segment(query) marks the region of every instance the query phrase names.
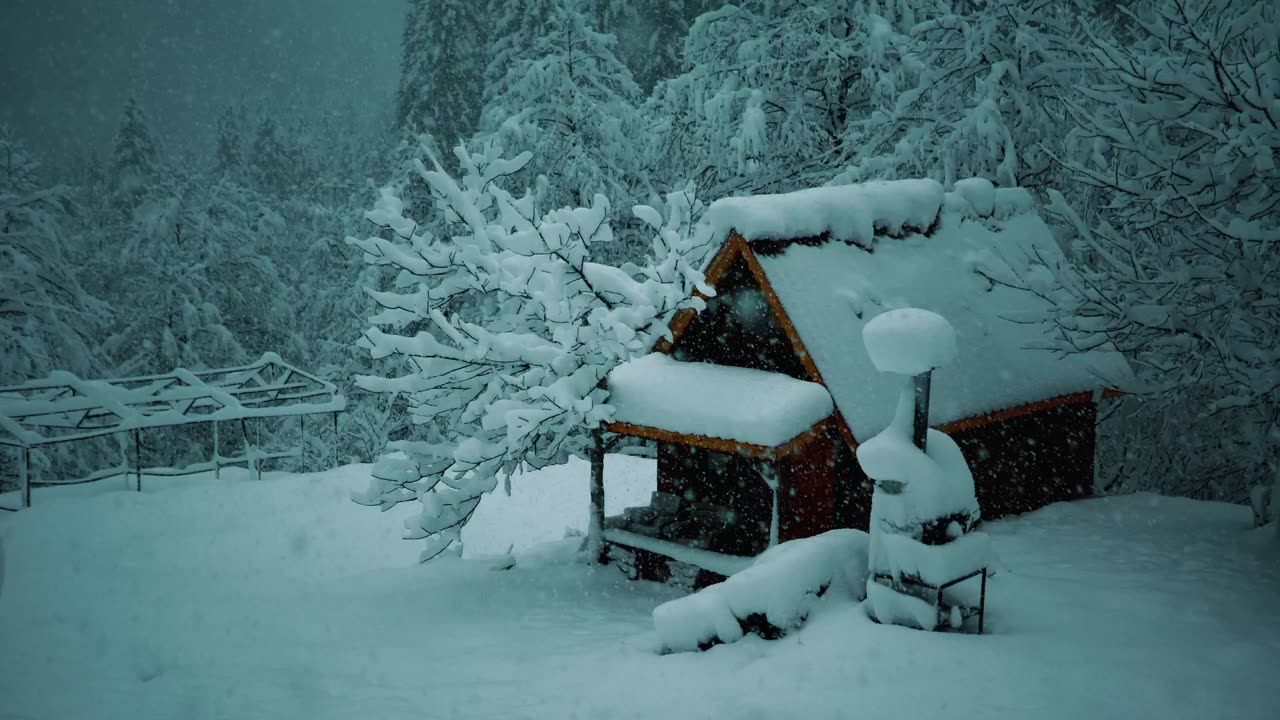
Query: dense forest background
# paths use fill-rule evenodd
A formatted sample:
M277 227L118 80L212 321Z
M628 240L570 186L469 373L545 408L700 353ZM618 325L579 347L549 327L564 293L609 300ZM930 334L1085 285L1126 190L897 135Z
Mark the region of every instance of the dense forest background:
M1055 354L1112 342L1128 355L1142 383L1130 397L1107 406L1099 474L1108 492L1148 489L1239 502L1280 468L1280 255L1276 213L1280 140L1280 75L1274 6L1241 0L951 0L816 1L748 0L737 5L701 0L411 0L406 11L398 92L373 124L304 104L286 112L266 103L234 103L217 115L215 140L203 149L158 136L145 106L122 96L114 142L45 167L12 131L0 133L0 386L66 369L87 378L237 364L270 350L341 385L352 399L338 434L342 458L371 460L387 437L405 435L404 416L382 396L359 393L350 380L375 362L357 345L370 311L366 290L387 282L344 238L370 232L364 214L386 183L426 208L431 198L412 170L415 160L456 170L455 145L533 152L533 160L508 187L523 185L542 209L609 197L617 239L599 252L609 262L627 261L646 249L629 209L692 181L704 199L885 178L930 176L945 183L975 175L1036 191L1078 266L1078 275L1047 287L1037 278L1022 278L1026 290L1051 296L1058 311L1046 318L1046 363ZM186 450L176 438L163 461L180 463Z

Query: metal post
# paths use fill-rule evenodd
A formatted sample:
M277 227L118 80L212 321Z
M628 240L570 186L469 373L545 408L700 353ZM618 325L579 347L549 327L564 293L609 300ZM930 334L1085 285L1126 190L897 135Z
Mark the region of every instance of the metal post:
M333 466L334 468L338 467L338 460L339 454L338 450L339 440L339 429L338 414L335 410L333 414L334 441L333 446Z
M133 430L135 450L135 464L136 486L136 491L141 493L142 487L141 443L140 436L140 429Z
M984 567L982 570L982 574L980 598L979 613L978 634L982 635L984 631L985 613L985 600L988 570Z
M213 437L213 459L215 474L215 479L220 479L220 455L219 428L218 421L212 421Z
M31 507L31 491L30 448L23 447L21 450L21 458L19 464L21 494L22 498L20 507L27 508Z
M300 429L299 452L299 467L303 466L305 458L306 448L306 440L305 415L299 415Z
M932 370L914 376L914 390L915 408L913 422L913 442L921 451L926 451L929 413L931 378Z

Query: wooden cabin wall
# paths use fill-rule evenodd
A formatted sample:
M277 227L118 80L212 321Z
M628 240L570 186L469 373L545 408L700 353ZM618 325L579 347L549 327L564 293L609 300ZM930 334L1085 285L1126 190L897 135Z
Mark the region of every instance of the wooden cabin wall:
M985 520L1031 511L1051 503L1091 496L1094 488L1096 406L1092 403L1059 406L953 434L973 472L978 500Z
M976 493L984 521L1027 512L1055 502L1092 496L1094 484L1096 406L1091 403L1060 406L950 434L961 448L974 476ZM866 530L869 526L872 484L861 470L852 451L842 441L836 448L835 467L836 525Z
M833 479L835 475L836 443L844 443L829 432L811 440L797 452L780 460L779 537L781 542L820 534L836 527L836 488Z
M741 456L713 452L673 443L659 443L658 462L658 491L678 496L686 503L704 503L733 510L736 517L732 526L715 535L711 549L717 552L739 555L756 555L766 547L772 518L772 493L760 474L758 462Z
M781 373L805 380L809 378L781 324L769 306L763 292L743 261L739 258L716 283L717 296L708 299L706 308L695 316L677 343L672 354L678 360L714 363Z
M840 437L834 446L833 461L834 468L833 487L835 499L836 527L869 530L872 492L874 488L873 483L862 470L848 444Z

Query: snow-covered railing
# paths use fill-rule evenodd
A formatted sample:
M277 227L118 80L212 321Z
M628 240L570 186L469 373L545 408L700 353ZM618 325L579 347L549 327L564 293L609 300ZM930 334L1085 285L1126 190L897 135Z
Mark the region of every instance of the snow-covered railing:
M333 384L288 364L274 353L265 353L255 364L199 371L180 369L164 374L105 380L84 380L68 372L55 372L46 378L0 389L0 444L20 449L19 471L23 506L30 505L30 451L35 448L132 432L135 439L135 471L141 479L139 430L196 423L212 423L214 430L214 465L225 459L218 456L217 423L226 421L336 413L345 409L345 399ZM263 456L253 449L246 456Z

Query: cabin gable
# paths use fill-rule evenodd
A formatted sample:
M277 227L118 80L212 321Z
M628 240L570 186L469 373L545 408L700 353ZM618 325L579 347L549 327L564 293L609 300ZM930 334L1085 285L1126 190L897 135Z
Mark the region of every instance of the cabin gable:
M676 360L727 365L780 373L802 380L810 380L808 371L796 356L791 341L759 282L751 271L744 255L738 253L715 283L716 295L707 299L705 308L690 319L671 349L671 354Z

